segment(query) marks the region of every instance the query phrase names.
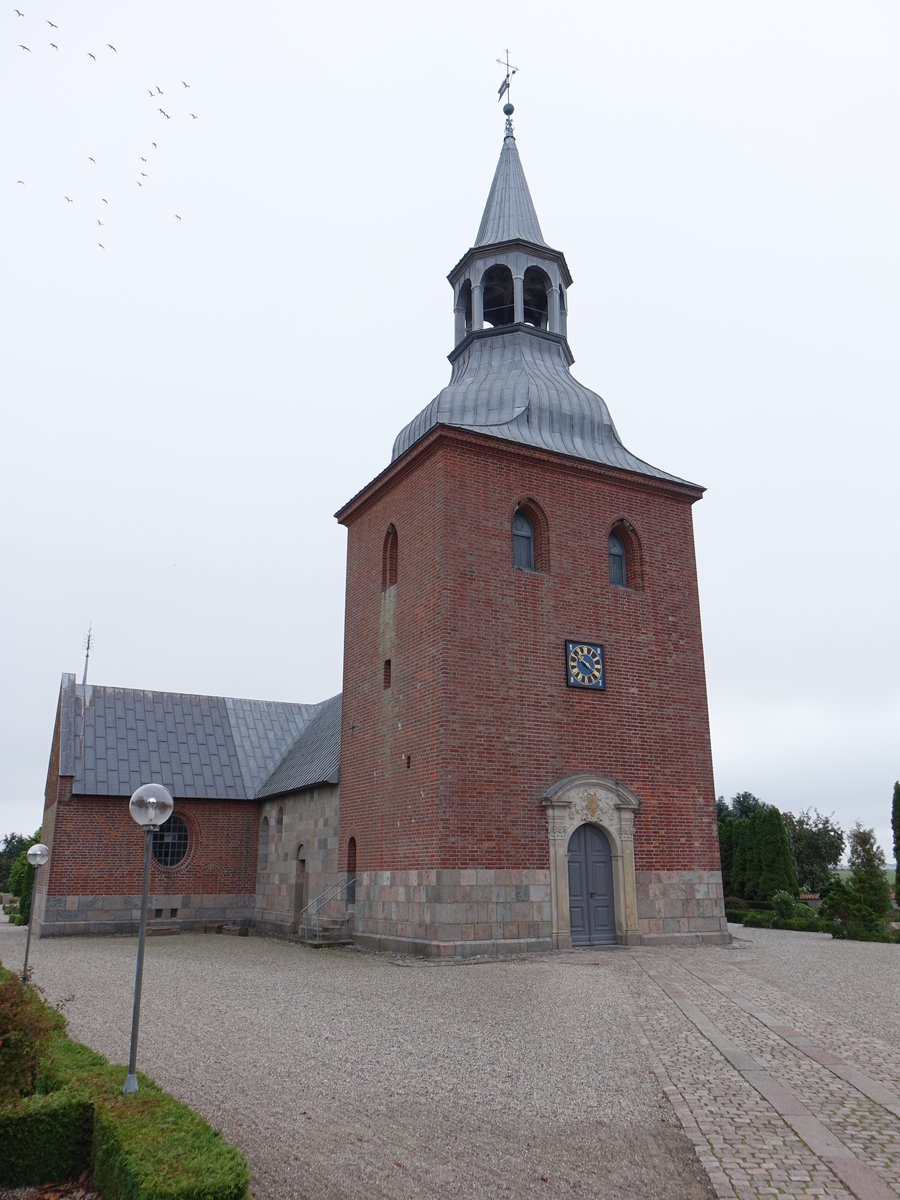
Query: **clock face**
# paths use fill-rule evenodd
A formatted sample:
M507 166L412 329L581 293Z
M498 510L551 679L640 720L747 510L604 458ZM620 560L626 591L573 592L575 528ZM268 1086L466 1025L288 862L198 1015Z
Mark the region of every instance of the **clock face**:
M601 690L605 690L605 679L603 645L579 641L567 640L566 648L567 686Z

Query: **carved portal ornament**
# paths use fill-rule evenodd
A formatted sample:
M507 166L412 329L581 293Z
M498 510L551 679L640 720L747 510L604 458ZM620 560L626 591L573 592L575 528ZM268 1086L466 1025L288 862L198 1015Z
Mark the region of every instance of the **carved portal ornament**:
M639 942L633 841L634 815L640 804L640 799L623 784L607 777L585 774L568 777L549 790L542 801L547 813L550 849L551 901L554 945L563 948L570 945L567 845L574 831L583 824L597 825L606 835L611 846L616 929L620 944L635 944Z

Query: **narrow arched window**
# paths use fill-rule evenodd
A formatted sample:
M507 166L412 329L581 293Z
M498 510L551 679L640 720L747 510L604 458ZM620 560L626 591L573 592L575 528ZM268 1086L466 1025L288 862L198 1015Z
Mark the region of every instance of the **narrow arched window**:
M281 842L283 836L284 816L284 810L282 806L278 808L276 822L276 841Z
M611 585L624 587L628 585L627 577L625 548L621 539L617 534L611 533L608 540L610 575Z
M531 520L519 509L513 517L513 566L529 570L534 570L534 535Z
M398 566L398 542L396 528L392 524L388 527L383 546L382 579L382 591L397 584Z

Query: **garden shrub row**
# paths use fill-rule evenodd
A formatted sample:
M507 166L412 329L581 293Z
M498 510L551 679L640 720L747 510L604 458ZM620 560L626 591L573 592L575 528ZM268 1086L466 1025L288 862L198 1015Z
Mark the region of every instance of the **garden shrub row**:
M54 1019L54 1029L39 1054L34 1093L0 1104L0 1186L20 1186L70 1178L91 1167L94 1188L104 1200L246 1200L249 1194L249 1170L240 1152L229 1144L196 1113L139 1073L139 1093L126 1096L121 1093L127 1068L109 1064L104 1057L66 1037L61 1016L48 1009Z

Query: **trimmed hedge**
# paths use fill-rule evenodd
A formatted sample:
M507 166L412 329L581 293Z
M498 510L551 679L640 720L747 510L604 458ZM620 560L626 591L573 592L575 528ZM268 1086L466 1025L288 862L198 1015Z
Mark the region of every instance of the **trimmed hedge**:
M34 1094L0 1106L0 1186L19 1186L69 1178L91 1166L94 1189L106 1200L248 1200L250 1175L244 1157L199 1115L139 1073L139 1093L127 1096L121 1094L127 1068L109 1064L103 1056L67 1037L57 1013L57 1027L40 1058Z
M15 1186L40 1183L50 1180L64 1180L80 1174L90 1161L94 1113L93 1104L88 1098L73 1091L63 1091L46 1094L35 1094L15 1105L4 1105L0 1110L0 1185Z

